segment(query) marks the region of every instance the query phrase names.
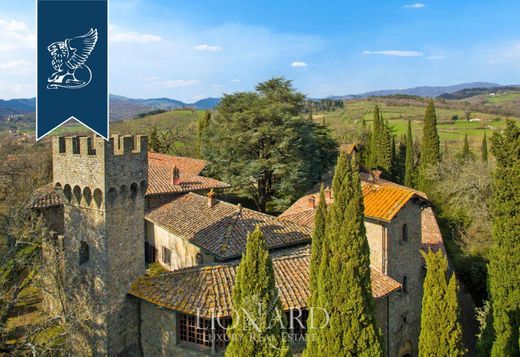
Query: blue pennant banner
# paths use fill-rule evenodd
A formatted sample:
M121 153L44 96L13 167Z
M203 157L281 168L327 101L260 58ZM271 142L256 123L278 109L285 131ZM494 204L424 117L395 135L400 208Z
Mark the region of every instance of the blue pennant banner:
M36 121L38 140L70 119L75 119L106 139L108 138L109 115L108 104L108 0L37 0L37 106Z

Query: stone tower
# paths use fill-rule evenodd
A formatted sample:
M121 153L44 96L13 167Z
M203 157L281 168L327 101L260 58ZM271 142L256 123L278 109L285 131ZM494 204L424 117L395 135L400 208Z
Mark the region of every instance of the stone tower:
M54 186L57 191L61 192L64 200L64 212L65 296L70 309L85 309L86 316L90 316L88 327L70 342L78 349L78 355L91 354L98 356L140 356L138 304L127 296L127 291L132 282L145 272L144 247L144 199L148 177L147 138L143 136L112 136L108 142L99 137L54 137L52 142Z

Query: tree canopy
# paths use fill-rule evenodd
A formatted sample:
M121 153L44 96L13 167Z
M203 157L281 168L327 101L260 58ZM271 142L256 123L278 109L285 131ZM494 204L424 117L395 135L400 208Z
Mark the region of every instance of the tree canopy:
M266 211L268 203L272 205L271 209L277 210L285 208L296 198L315 184L321 177L321 173L334 162L337 146L326 127L305 118L301 115L304 104L304 95L295 90L290 81L280 78L274 78L257 85L254 92L241 92L224 96L204 134L203 157L209 161L207 170L213 175L231 184L241 192L254 200L259 210Z

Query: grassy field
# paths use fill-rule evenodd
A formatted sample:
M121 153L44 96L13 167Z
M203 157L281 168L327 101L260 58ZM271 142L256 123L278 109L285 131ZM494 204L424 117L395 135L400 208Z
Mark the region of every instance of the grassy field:
M486 102L490 104L499 104L516 100L520 99L520 93L504 93L502 94L498 94L494 96L489 96L486 98Z
M318 114L325 116L319 118L320 123L324 119L327 125L339 134L361 125L363 118L369 127L373 120L373 112L375 104L379 106L384 118L389 124L397 138L406 133L408 120L412 120L412 130L415 138L419 139L422 134L422 126L425 110L425 106L395 105L389 105L382 101L355 100L347 102L344 109L333 112ZM494 114L471 112L471 118L476 121L466 121L464 109L451 109L437 108L438 131L442 142L446 141L450 147L458 147L467 133L470 144L474 149L479 148L484 133L490 136L495 130L499 130L505 126L506 117L498 117ZM453 116L461 118L453 122ZM513 119L518 120L518 118L509 117Z

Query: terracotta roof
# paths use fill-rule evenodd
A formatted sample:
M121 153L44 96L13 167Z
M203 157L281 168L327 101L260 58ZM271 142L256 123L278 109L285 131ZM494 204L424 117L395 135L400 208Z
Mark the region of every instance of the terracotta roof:
M198 175L206 165L206 161L187 157L173 156L149 152L148 155L148 185L146 195L164 194L173 193L183 193L204 190L229 188L232 186L222 181ZM37 192L37 198L31 207L34 208L44 208L63 205L63 201L54 191L52 183L41 188ZM174 167L178 169L180 174L178 181L174 183L173 176Z
M445 247L443 241L442 235L439 228L438 224L433 211L431 207L426 207L422 212L422 240L421 249L426 251L430 249L434 251L441 250L445 251Z
M62 206L63 202L61 198L58 193L54 189L53 184L48 184L36 190L33 196L33 200L31 204L30 203L30 208L40 209L45 208L55 207Z
M415 191L406 188L402 186L381 185L364 181L362 181L362 191L364 199L364 213L366 217L384 221L391 221L400 209L413 197L417 195ZM308 202L310 198L314 197L317 206L319 199L319 193L315 192L299 199L280 216L280 218L292 221L301 224L309 226L313 226L314 209L308 206Z
M129 290L129 294L165 308L189 314L199 314L205 318L230 316L232 304L232 290L238 265L235 263L197 267L183 269L153 277L141 277L134 282ZM298 256L282 257L273 259L276 283L279 289L282 305L285 310L307 307L307 303L310 291L308 287L310 258L308 254ZM381 298L401 288L400 284L372 267L371 271L372 291L374 298Z
M208 198L194 193L189 193L175 198L170 202L146 212L145 219L161 227L171 233L184 239L221 258L229 258L240 256L245 248L247 234L252 231L256 225L260 225L270 248L282 247L310 241L311 237L311 228L299 225L292 222L281 220L275 217L218 200L212 207L208 207Z
M165 165L156 165L152 162L149 162L148 179L149 182L146 194L149 195L169 193L182 193L194 191L214 189L220 189L232 187L228 184L208 177L187 174L180 168L180 176L177 183L173 181L173 167L168 167Z
M195 176L199 175L201 171L205 168L206 164L205 160L190 158L191 157L173 156L159 153L149 152L148 155L149 166L159 166L167 168L172 169L176 167L180 170L182 174L189 176Z

